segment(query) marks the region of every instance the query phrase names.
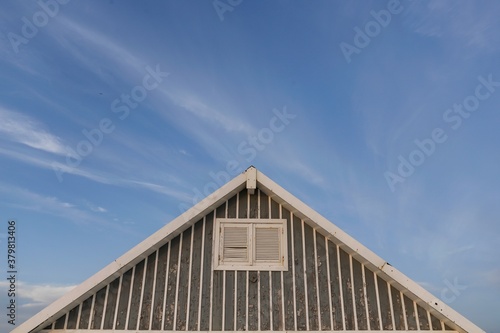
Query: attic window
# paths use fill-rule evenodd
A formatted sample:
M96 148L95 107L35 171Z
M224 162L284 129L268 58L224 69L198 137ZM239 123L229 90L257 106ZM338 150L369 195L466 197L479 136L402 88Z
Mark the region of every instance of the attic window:
M286 219L216 219L215 225L214 260L214 269L219 270L265 270L286 271L288 259L287 254Z

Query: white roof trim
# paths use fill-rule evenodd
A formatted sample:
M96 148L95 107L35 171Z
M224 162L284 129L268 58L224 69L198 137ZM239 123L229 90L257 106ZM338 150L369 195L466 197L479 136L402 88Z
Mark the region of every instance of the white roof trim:
M257 171L257 179L258 185L268 193L273 199L282 204L294 214L315 227L326 236L330 235L332 239L339 243L339 245L356 259L370 268L380 275L387 278L391 283L401 288L404 294L421 305L423 300L428 306L424 307L429 309L433 315L444 320L452 329L461 329L467 332L485 332L454 310L445 303L433 295L392 266L373 252L360 243L324 217L318 213L259 171Z
M99 288L107 284L144 258L162 244L176 236L233 195L246 187L249 181L255 174L258 186L272 198L283 205L293 213L315 227L326 236L338 243L341 247L359 261L367 266L386 279L392 284L402 289L405 295L431 311L436 317L445 321L453 330L479 333L484 331L452 309L442 301L414 282L339 228L252 166L229 182L184 213L163 227L97 273L13 330L11 333L24 333L45 327L50 322L55 320L92 294ZM92 332L89 330L74 330L71 332Z
M117 277L124 273L131 267L146 257L153 252L155 248L176 236L214 209L221 203L226 201L230 197L245 188L246 180L246 174L242 173L217 190L213 193L179 216L137 245L97 273L45 308L12 331L10 333L25 333L30 332L36 329L44 328L50 322L57 319L72 308L83 301L101 287L109 283Z
M101 330L91 329L87 330L83 329L71 329L63 331L66 333L134 333L147 332L170 333L176 333L180 331L171 331L163 330L159 331L123 330ZM376 330L372 331L366 330L350 330L346 332L353 333L368 333L372 332L381 333L406 333L431 332L428 330ZM60 329L52 329L48 330L43 330L39 333L61 333ZM333 333L338 333L343 331L330 331L325 330L321 331L299 331L306 333L310 332ZM272 331L238 331L241 332L249 333L253 333L274 332ZM458 331L450 330L443 331L433 331L436 332L455 333L459 333ZM223 332L225 331L195 331L198 333L204 333ZM295 333L298 331L278 331L284 333Z

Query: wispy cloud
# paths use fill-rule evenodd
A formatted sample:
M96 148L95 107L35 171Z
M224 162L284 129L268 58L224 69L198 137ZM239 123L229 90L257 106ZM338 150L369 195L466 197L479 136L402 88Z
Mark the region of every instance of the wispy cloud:
M250 125L241 120L241 117L231 117L229 112L223 112L212 107L193 93L183 92L178 92L174 93L164 89L163 91L173 103L188 111L206 122L220 126L227 132L240 132L244 134L249 135L254 132L254 128Z
M61 169L64 173L85 178L98 183L122 187L140 189L144 189L172 197L181 200L185 200L189 197L185 191L141 180L123 178L103 172L87 170L82 167L74 168L67 166L66 164L58 163L57 167ZM0 147L0 154L10 157L28 164L53 171L54 166L54 162L43 157L39 156L31 156L23 153L11 151Z
M48 305L71 290L77 286L75 285L62 285L40 284L32 284L21 281L17 281L18 293L23 308L28 308ZM2 290L2 294L5 294L9 286L9 282L5 281L0 281L0 290Z
M4 108L0 107L0 132L4 134L4 137L11 141L23 144L32 148L55 154L64 155L66 152L60 138L50 133L42 123L31 117L18 112L11 111Z
M488 11L481 7L479 3L475 1L464 1L459 3L448 0L443 1L428 1L412 2L409 8L406 23L417 33L425 36L439 38L447 38L466 46L473 47L478 47L486 49L498 49L498 44L496 38L499 25L496 15L494 11Z

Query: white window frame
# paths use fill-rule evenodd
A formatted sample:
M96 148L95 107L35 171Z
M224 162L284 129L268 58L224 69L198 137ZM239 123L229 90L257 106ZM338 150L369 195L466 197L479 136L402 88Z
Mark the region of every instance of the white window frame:
M288 262L287 229L287 223L286 219L259 219L215 218L213 249L213 264L214 270L228 270L251 271L288 271ZM223 251L223 242L222 229L226 227L249 227L248 250L248 261L237 261L233 260L224 261L222 257ZM256 261L255 256L255 241L254 230L258 227L274 227L280 230L280 262L271 262L263 260Z

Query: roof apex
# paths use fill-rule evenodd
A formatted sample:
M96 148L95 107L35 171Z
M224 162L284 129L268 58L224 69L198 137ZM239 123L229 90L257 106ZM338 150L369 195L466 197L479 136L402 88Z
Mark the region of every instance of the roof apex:
M468 332L485 332L455 311L442 301L427 291L356 240L259 171L253 166L251 166L237 176L150 236L94 275L13 330L12 333L26 333L42 328L68 311L91 294L125 272L131 267L147 256L150 252L176 236L235 194L245 188L251 193L257 188L263 190L266 194L325 235L358 260L384 277L392 284L404 290L405 295L431 311L438 318L445 319L450 323L450 327Z

